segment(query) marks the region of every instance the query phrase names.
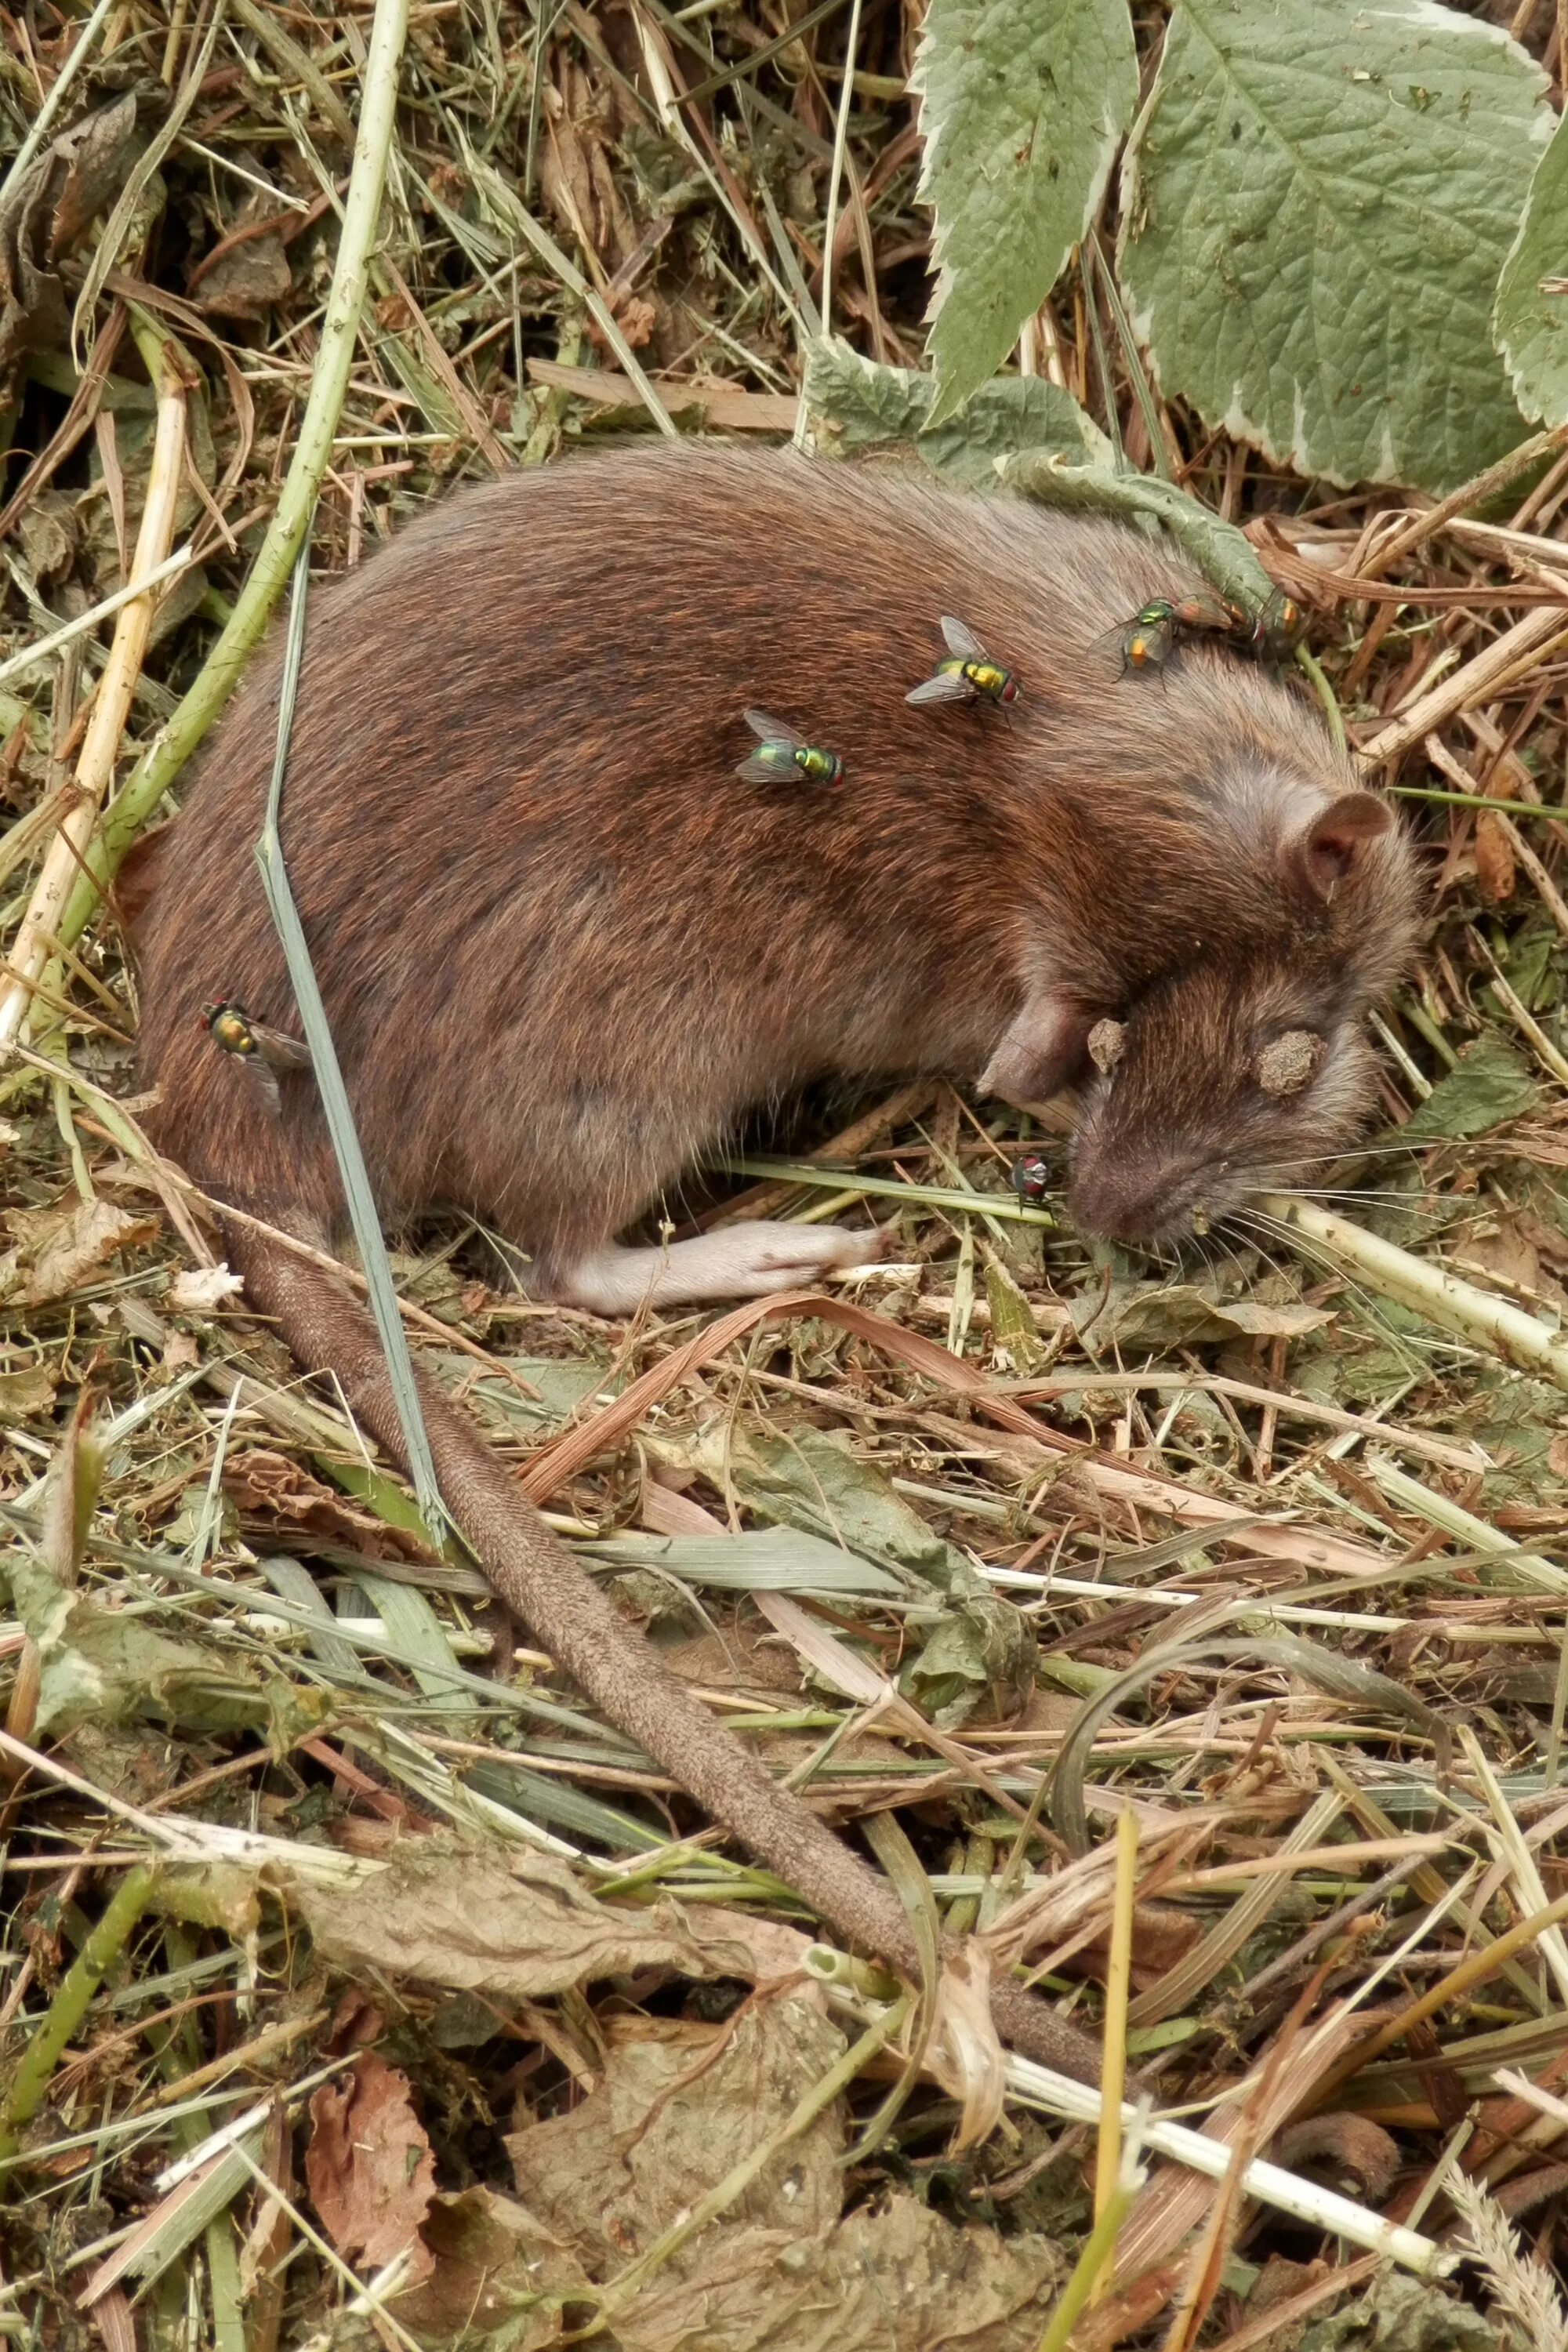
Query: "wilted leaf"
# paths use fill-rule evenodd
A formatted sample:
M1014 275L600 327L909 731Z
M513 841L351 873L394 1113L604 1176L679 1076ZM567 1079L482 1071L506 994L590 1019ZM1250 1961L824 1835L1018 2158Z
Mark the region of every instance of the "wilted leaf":
M1488 1132L1524 1113L1532 1104L1536 1089L1531 1072L1517 1054L1496 1034L1487 1031L1465 1051L1457 1068L1447 1074L1399 1131L1406 1140L1462 1139Z
M906 1593L911 1590L910 1576L942 1587L954 1571L950 1547L889 1487L884 1476L826 1433L802 1425L785 1441L757 1432L743 1434L731 1465L736 1491L752 1507L786 1525L804 1528L858 1555L906 1573L898 1579Z
M1073 466L1110 462L1110 445L1070 394L1041 377L1001 376L983 385L970 401L961 420L931 428L937 383L931 375L878 364L861 356L837 339L816 341L809 352L804 393L818 448L848 456L894 445L907 445L938 473L969 488L993 491L997 488L996 461L1019 451L1041 448L1058 452Z
M843 2118L831 2108L774 2156L742 2199L674 2255L615 2316L613 2337L629 2352L679 2352L700 2342L707 2352L933 2352L962 2344L966 2352L1033 2352L1064 2265L1057 2245L1041 2237L957 2228L914 2199L897 2196L841 2221ZM569 2258L596 2284L605 2284L742 2158L769 2141L843 2046L838 2030L796 2002L755 2007L707 2043L612 2043L604 2082L574 2110L509 2140L519 2194L529 2210L532 2244L546 2246L541 2284L565 2288Z
M1102 1286L1092 1286L1071 1303L1075 1320L1097 1352L1114 1344L1142 1349L1220 1343L1239 1337L1296 1337L1321 1328L1331 1319L1330 1310L1295 1303L1268 1304L1248 1299L1225 1300L1193 1284L1135 1284L1106 1295Z
M1137 66L1127 0L931 0L910 85L920 92L924 159L920 197L936 209L934 258L939 268L930 344L940 388L934 421L952 415L1007 357L1023 322L1040 307L1096 211L1137 97Z
M416 2336L446 2349L506 2326L506 2352L539 2352L561 2339L560 2312L541 2297L579 2295L590 2284L579 2262L519 2203L487 2187L475 2187L455 2196L437 2196L426 2216L420 2233L431 2262L428 2276L395 2300L396 2319Z
M1026 1374L1037 1369L1044 1355L1044 1345L1037 1329L1026 1296L996 1258L991 1258L986 1261L984 1278L987 1302L990 1312L993 1360L998 1370Z
M48 349L66 341L70 317L57 267L121 191L148 141L143 121L150 110L167 108L167 93L154 84L126 90L61 132L38 155L0 209L0 368L10 364L25 351Z
M1012 1716L1024 1705L1033 1686L1036 1651L1032 1630L1009 1604L995 1608L999 1595L976 1581L976 1591L962 1595L952 1593L938 1622L927 1632L917 1653L906 1662L898 1677L898 1687L936 1727L952 1730L979 1714L994 1717Z
M1163 391L1190 399L1206 421L1256 442L1272 460L1308 478L1409 483L1441 494L1518 444L1523 426L1490 336L1492 299L1552 119L1543 72L1498 27L1425 0L1183 0L1172 17L1156 83L1130 142L1124 170L1121 268L1140 339L1150 349Z
M1512 842L1504 822L1495 813L1483 811L1477 817L1472 839L1478 882L1482 895L1490 906L1502 904L1513 896L1516 879L1516 861Z
M0 1373L0 1414L12 1422L47 1413L52 1410L57 1386L55 1376L45 1363L36 1362L21 1370Z
M1501 2352L1497 2325L1436 2282L1419 2279L1389 2268L1374 2278L1343 2308L1309 2326L1300 2341L1300 2352Z
M1261 614L1274 594L1273 583L1245 533L1174 484L1153 476L1114 470L1106 463L1078 464L1058 453L1036 447L1006 460L1003 468L1004 484L1042 502L1121 518L1145 530L1157 527L1165 530L1214 583L1249 611Z
M1475 1368L1462 1433L1481 1445L1493 1466L1483 1475L1479 1507L1493 1511L1510 1503L1552 1505L1562 1499L1552 1492L1552 1479L1568 1475L1568 1440L1562 1433L1568 1415L1568 1399L1548 1384L1510 1370Z
M289 1891L322 1958L357 1978L367 1972L456 1991L480 1991L500 2002L537 1998L649 1968L664 1968L693 1979L755 1976L758 1955L743 1936L697 1911L689 1922L672 1900L618 1906L588 1895L564 1862L533 1850L473 1851L433 1836L399 1846L387 1870L353 1887L326 1891L310 1879L289 1884Z
M603 2084L577 2107L508 2138L515 2187L525 2204L598 2275L638 2254L730 2169L775 2133L801 2098L842 2053L845 2036L815 2006L787 1999L749 2009L706 2049L652 2040L612 2045ZM837 2162L845 2138L842 2116L830 2106L763 2170L727 2217L731 2222L788 2228L802 2237L828 2227L837 2219L843 2189ZM699 2064L700 2086L689 2097L670 2096Z
M412 2107L407 2077L369 2052L361 2054L348 2076L318 2088L309 2104L313 2131L305 2156L306 2176L318 2217L340 2252L374 2271L407 2249L413 2249L413 2280L427 2277L435 2261L418 2233L435 2194L434 2159L428 2140Z
M68 575L76 559L80 537L79 519L73 503L57 490L48 489L34 496L13 529L34 584L44 588Z
M268 1688L217 1648L188 1638L165 1635L144 1617L128 1615L92 1595L68 1591L36 1556L18 1548L6 1565L18 1617L38 1646L42 1669L36 1729L63 1736L83 1722L151 1721L199 1733L268 1729L273 1713ZM317 1719L326 1711L326 1696L310 1696Z
M1568 139L1560 124L1536 167L1521 220L1499 285L1493 323L1496 341L1509 370L1516 399L1524 415L1554 426L1568 419L1568 249L1563 228L1568 219Z
M292 279L282 237L273 230L234 246L202 276L195 298L201 310L217 316L249 320L260 320L291 292Z
M518 1357L504 1359L533 1395L511 1382L486 1374L476 1379L472 1359L436 1349L430 1352L437 1365L462 1387L465 1402L500 1432L522 1430L533 1436L557 1429L587 1400L605 1388L605 1368L588 1360Z
M16 1209L7 1213L4 1222L16 1244L0 1256L0 1298L30 1306L44 1305L68 1296L121 1248L153 1239L158 1231L156 1221L138 1218L100 1198L84 1202L74 1198L68 1203L39 1211Z
M83 1551L106 1465L102 1437L93 1429L94 1404L90 1389L84 1387L79 1396L65 1433L52 1458L47 1477L39 1547L43 1562L63 1589L73 1588L78 1580Z

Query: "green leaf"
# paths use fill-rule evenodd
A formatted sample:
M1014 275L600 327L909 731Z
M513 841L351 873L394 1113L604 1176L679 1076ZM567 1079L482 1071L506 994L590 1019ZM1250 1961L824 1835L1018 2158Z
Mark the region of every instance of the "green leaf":
M1493 295L1552 115L1542 103L1547 78L1499 28L1424 0L1179 0L1158 74L1124 161L1121 268L1139 336L1150 351L1162 387L1306 478L1402 482L1441 494L1518 445L1523 426L1489 333Z
M898 443L908 444L937 473L972 490L996 490L998 461L1020 452L1043 449L1058 455L1074 467L1110 462L1110 443L1069 394L1042 377L996 377L977 390L958 424L931 425L937 398L937 381L931 374L878 365L835 338L814 342L808 354L805 394L818 450L850 456Z
M1536 167L1522 217L1499 286L1493 320L1495 340L1508 368L1518 404L1525 416L1554 426L1568 420L1568 138L1561 124Z
M1486 1033L1464 1054L1458 1067L1442 1079L1398 1133L1410 1140L1462 1139L1488 1132L1525 1112L1534 1098L1535 1086L1531 1072L1511 1048L1492 1034Z
M907 1581L821 1537L788 1528L748 1530L716 1536L668 1537L633 1533L580 1545L574 1548L616 1570L655 1570L709 1589L746 1591L767 1591L896 1597L907 1594Z
M999 1370L1010 1370L1026 1374L1037 1370L1046 1351L1037 1329L1027 1297L1005 1266L994 1256L985 1261L984 1280L990 1316L994 1361Z
M920 194L936 212L934 254L938 273L930 348L941 389L932 422L952 415L1007 357L1023 324L1041 305L1100 205L1117 146L1137 100L1137 64L1127 0L931 0L911 84L919 92L925 157Z
M979 1576L958 1549L934 1532L873 1465L860 1461L829 1433L802 1426L787 1440L758 1434L733 1438L723 1465L734 1490L753 1509L780 1523L819 1535L896 1573L902 1570L944 1597L942 1615L900 1677L900 1687L943 1727L952 1727L986 1702L1005 1713L1032 1686L1036 1642L1027 1620Z

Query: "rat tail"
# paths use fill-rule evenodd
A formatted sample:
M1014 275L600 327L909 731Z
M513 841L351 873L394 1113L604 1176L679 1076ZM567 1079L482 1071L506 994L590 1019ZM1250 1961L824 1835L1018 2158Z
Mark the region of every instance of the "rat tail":
M895 1893L795 1794L775 1782L750 1750L668 1673L645 1641L626 1625L597 1585L551 1532L474 1429L429 1377L418 1375L425 1424L443 1498L496 1592L597 1707L766 1866L796 1889L850 1947L880 1958L913 1983L921 1964L909 1920ZM402 1460L402 1433L384 1360L372 1319L338 1283L280 1244L231 1224L225 1242L254 1308L271 1318L304 1370L331 1370L354 1415L395 1457ZM1037 2061L1085 2081L1099 2078L1094 2045L1036 1997L1005 1980L993 1989L993 2010L1003 2038Z

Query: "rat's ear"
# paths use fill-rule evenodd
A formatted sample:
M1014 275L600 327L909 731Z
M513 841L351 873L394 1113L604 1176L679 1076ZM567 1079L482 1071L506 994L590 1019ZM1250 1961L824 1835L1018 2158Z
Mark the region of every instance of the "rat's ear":
M168 864L173 821L165 821L144 833L128 852L117 871L112 887L112 902L128 941L133 942L153 894L163 884Z
M1393 821L1387 803L1367 792L1350 792L1331 801L1303 827L1287 838L1280 849L1280 868L1287 881L1303 895L1329 901L1337 885L1350 874L1368 844L1390 831Z
M979 1091L1026 1108L1044 1104L1080 1075L1097 1013L1070 1000L1043 992L1028 999L1001 1036L979 1080Z

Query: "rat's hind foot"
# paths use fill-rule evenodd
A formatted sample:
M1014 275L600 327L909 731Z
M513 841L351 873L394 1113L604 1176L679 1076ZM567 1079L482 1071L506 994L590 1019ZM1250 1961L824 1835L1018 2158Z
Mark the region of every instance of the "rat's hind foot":
M749 1221L663 1247L626 1248L609 1245L587 1254L551 1286L561 1302L608 1316L630 1312L645 1303L655 1307L725 1298L744 1298L810 1285L828 1270L875 1263L882 1250L877 1231Z

